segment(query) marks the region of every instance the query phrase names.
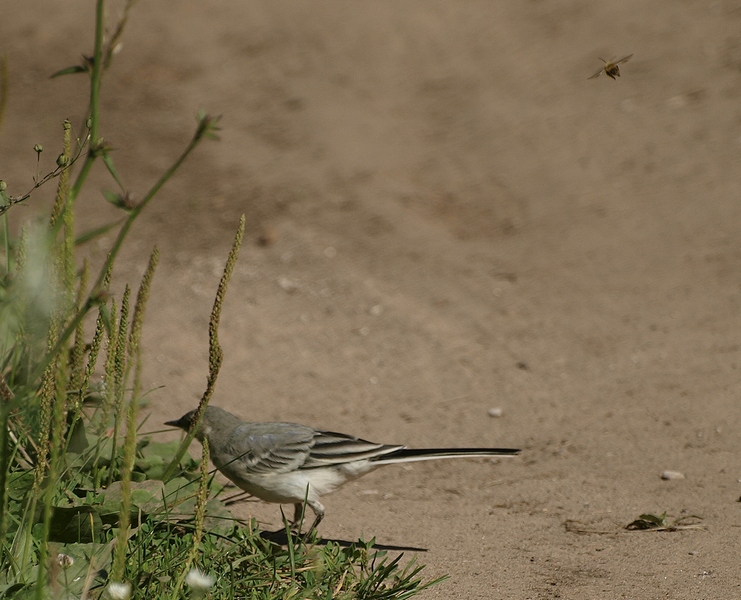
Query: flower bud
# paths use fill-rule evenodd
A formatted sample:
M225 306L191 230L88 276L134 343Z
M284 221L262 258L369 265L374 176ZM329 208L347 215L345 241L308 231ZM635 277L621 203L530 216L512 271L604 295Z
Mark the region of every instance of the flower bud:
M68 555L60 552L57 556L57 561L60 566L65 569L71 567L74 563L74 558Z

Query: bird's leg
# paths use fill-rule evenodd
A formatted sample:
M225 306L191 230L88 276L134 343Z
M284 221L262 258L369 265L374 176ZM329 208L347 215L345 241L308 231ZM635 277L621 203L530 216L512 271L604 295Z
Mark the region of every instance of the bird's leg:
M324 517L324 513L320 513L316 515L315 519L307 533L307 534L316 529L319 524L323 519Z
M291 529L299 530L302 520L304 513L304 508L305 504L303 503L294 503L294 515L293 520L291 524Z
M316 500L307 499L307 503L315 514L315 519L307 533L307 535L315 529L318 528L317 527L324 517L325 513L325 509L323 505Z
M294 515L291 528L298 531L303 518L304 518L305 506L309 506L315 514L315 519L308 531L307 534L314 530L317 527L324 517L325 513L325 509L323 505L317 501L309 500L305 503L294 503Z

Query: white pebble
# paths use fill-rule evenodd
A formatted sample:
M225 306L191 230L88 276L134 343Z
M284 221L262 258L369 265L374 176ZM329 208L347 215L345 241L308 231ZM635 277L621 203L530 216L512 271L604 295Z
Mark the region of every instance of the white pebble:
M285 291L291 293L296 291L302 286L299 282L292 280L285 276L281 276L278 280L279 286Z
M383 306L380 304L375 304L368 310L369 314L373 315L374 316L378 316L382 314L383 312Z
M662 471L661 478L664 480L676 480L685 479L685 475L681 472L669 470Z
M498 407L494 407L496 408L490 408L487 412L488 416L492 417L493 418L499 418L503 416L503 409Z

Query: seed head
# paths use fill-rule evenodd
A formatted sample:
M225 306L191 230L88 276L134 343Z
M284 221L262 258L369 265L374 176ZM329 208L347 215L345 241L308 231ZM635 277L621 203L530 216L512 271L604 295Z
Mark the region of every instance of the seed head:
M212 587L215 582L215 578L209 575L203 573L197 569L192 569L187 575L185 579L186 584L195 591L206 591Z
M107 587L108 594L111 600L128 600L131 595L131 583L112 582Z

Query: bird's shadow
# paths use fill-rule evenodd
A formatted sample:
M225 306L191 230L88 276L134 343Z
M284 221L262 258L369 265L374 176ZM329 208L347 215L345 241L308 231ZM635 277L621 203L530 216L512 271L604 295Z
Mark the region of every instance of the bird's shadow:
M285 529L280 529L275 531L261 531L259 535L263 539L279 545L288 545L289 539ZM343 539L323 538L317 537L313 539L304 533L303 537L305 542L310 542L315 545L323 546L329 543L334 543L341 547L349 547L359 543ZM374 549L390 551L411 552L428 552L427 548L416 547L412 546L402 546L373 543L370 547ZM292 539L298 536L293 534Z

